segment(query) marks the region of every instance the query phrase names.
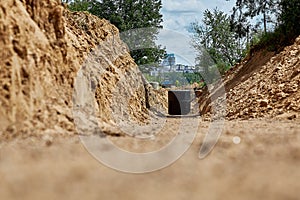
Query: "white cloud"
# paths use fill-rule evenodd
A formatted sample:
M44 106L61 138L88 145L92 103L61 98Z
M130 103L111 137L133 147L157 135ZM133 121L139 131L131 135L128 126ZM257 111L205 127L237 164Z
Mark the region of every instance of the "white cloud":
M160 31L160 32L157 43L163 46L166 46L167 48L168 53L174 53L178 59L179 59L181 64L195 65L194 64L194 63L196 56L196 52L191 48L190 41L190 36L173 30L168 29L164 29Z
M203 2L204 1L190 0L184 0L186 1L178 0L163 0L163 10L168 11L185 12L196 12L202 7L204 7Z
M163 5L162 12L164 21L163 24L165 28L181 31L195 21L201 21L203 13L207 8L211 10L217 7L225 12L229 13L234 5L235 0L228 1L224 0L184 0L186 1L178 0L162 0Z
M217 7L224 12L229 13L234 5L235 4L235 0L226 1L226 0L170 0L162 0L163 6L162 10L163 18L163 27L169 30L164 33L159 35L159 39L160 43L164 43L167 48L168 53L174 53L185 58L190 62L192 59L194 62L195 54L196 54L193 50L190 45L190 35L188 31L188 28L192 22L199 21L199 23L202 19L203 12L207 9L211 10ZM179 34L173 34L172 30L173 31L177 31ZM179 54L175 53L176 50Z

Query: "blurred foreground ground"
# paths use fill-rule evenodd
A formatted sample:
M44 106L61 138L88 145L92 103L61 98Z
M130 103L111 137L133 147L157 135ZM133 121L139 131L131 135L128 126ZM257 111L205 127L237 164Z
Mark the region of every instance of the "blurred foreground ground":
M44 140L32 138L14 140L0 143L0 199L6 200L15 199L33 200L40 199L146 199L229 199L234 200L249 199L287 199L298 199L300 172L300 121L280 121L254 120L252 121L232 121L226 122L224 131L212 153L203 160L198 159L198 152L210 122L201 122L197 137L189 150L176 162L168 167L156 172L138 175L122 173L106 167L93 158L82 145L79 138L75 136L63 138L54 138L52 145L47 145ZM165 138L173 134L171 130L173 125L178 123L177 119L169 119L165 133ZM117 141L124 146L131 145L128 137L119 137ZM241 138L241 144L233 144L233 138L237 136Z

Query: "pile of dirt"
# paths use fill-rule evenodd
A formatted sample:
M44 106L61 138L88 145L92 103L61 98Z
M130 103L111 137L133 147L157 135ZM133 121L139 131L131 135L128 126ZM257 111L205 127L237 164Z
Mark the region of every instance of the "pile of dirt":
M231 119L271 118L276 118L293 119L299 117L300 109L300 37L298 37L293 45L285 47L283 51L277 54L263 50L254 53L240 64L231 69L224 77L223 81L226 92L226 118ZM220 89L216 87L210 95L203 96L200 100L200 111L203 113L209 113L211 108L211 103L207 99L212 98L217 105L224 103L224 100L219 99L216 97Z
M129 54L127 46L120 40L118 29L105 20L84 12L70 12L61 4L60 0L5 0L0 3L0 45L1 49L0 66L0 135L10 138L20 135L26 137L32 135L54 134L69 135L76 134L72 107L81 106L76 104L82 100L90 98L84 95L96 97L93 107L98 111L99 123L111 126L118 120L114 118L112 105L114 105L117 113L123 106L124 102L128 102L128 109L123 110L121 114L123 121L128 116L140 123L147 121L146 103L144 83L137 66ZM85 93L81 90L85 85L90 91ZM83 80L77 77L83 75Z

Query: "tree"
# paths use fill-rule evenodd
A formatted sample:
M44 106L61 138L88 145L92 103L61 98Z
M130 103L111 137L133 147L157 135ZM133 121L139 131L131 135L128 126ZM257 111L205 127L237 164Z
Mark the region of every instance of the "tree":
M236 33L231 30L230 23L230 18L227 14L214 8L213 12L206 10L204 14L202 25L197 22L192 24L192 28L194 33L193 40L193 46L198 52L198 58L199 65L204 68L204 74L209 77L209 67L215 64L218 66L221 73L224 73L228 67L232 66L241 59L244 55L245 44L246 46L245 40L238 37Z
M299 24L300 20L300 1L298 0L281 0L279 4L280 8L280 13L278 17L279 25L280 30L281 30L286 37L287 40L292 40L296 37L300 35L300 28Z
M122 34L121 35L123 41L128 45L131 50L131 55L137 64L141 66L143 72L143 66L147 64L148 68L150 64L159 62L161 59L165 58L166 54L165 49L161 48L161 46L156 46L155 41L158 33L158 29L162 27L162 16L160 12L162 5L161 0L100 0L102 1L94 0L76 0L69 4L73 10L79 5L84 4L88 1L87 11L101 18L104 18L108 20L118 28Z
M278 0L237 0L236 5L233 9L232 20L233 25L234 23L235 30L241 35L239 36L243 36L248 33L249 33L250 29L249 23L248 19L251 18L252 19L256 17L261 17L263 22L264 31L266 34L267 30L267 23L269 22L273 22L272 20L272 16L276 15L280 1ZM260 22L254 26L256 28L260 26Z
M89 7L89 0L75 0L71 1L67 0L63 0L62 2L68 4L68 8L73 11L87 11Z
M300 20L300 0L236 0L236 5L233 9L231 24L231 29L238 33L239 37L251 36L252 35L251 31L257 32L261 28L259 23L254 25L250 23L249 19L254 17L261 18L263 22L263 26L264 34L261 36L262 42L259 42L260 45L270 45L276 48L271 48L275 50L276 49L289 44L300 34L299 22ZM268 33L267 28L268 23L275 23L274 31Z

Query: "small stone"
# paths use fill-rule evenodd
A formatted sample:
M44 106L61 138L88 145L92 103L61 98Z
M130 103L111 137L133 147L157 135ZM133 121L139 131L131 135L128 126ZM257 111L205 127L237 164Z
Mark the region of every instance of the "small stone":
M289 116L288 115L287 119L292 120L297 118L297 115L295 114L293 114Z
M268 100L262 100L259 102L260 106L261 107L267 107L268 105Z
M284 88L285 86L285 84L283 83L281 84L279 84L278 87L280 88Z
M279 66L275 68L274 72L278 72L278 71L282 70L282 67Z
M285 119L292 120L297 118L297 115L293 113L283 113L279 115L278 114L276 118L279 119Z
M53 143L53 137L48 135L44 135L42 138L45 142L46 146L51 146Z
M252 90L250 91L251 95L253 95L257 94L257 91L256 90Z

